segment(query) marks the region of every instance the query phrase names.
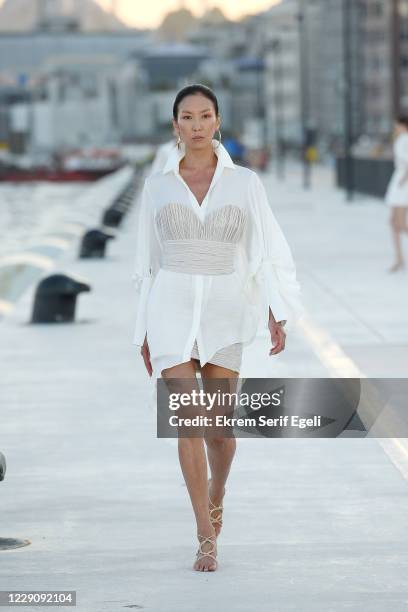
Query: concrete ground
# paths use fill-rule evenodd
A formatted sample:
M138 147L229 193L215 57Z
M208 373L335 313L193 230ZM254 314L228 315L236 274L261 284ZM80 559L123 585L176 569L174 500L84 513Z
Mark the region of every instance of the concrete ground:
M7 457L7 476L1 484L0 537L29 538L30 546L0 553L0 590L76 590L79 612L116 612L131 609L165 612L224 610L271 612L407 611L408 607L407 457L405 444L384 446L377 439L240 439L227 487L223 529L218 542L219 570L214 573L201 573L191 570L197 546L192 510L178 461L175 442L156 438L150 381L137 348L132 343L136 303L131 279L136 218L133 210L104 261L76 260L76 248L69 249L59 267L87 278L93 291L79 296L75 324L29 325L33 294L30 289L0 326L0 358L2 363L0 448ZM364 198L349 206L331 186L326 172L318 172L318 188L303 194L298 169L292 166L286 183L280 183L271 175L263 176L275 213L290 242L297 264L309 318L288 337L286 352L274 357L267 357L268 338L261 334L244 355L242 376L371 376L388 377L405 375L408 340L406 320L408 290L405 275L388 276L384 271L391 260L386 209L380 202Z

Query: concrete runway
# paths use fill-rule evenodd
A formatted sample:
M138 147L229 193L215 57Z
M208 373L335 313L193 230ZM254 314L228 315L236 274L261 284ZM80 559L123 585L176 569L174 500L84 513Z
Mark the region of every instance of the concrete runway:
M218 541L218 572L198 573L192 570L197 545L193 515L173 440L157 439L152 410L150 381L137 348L132 343L136 304L131 277L137 214L134 208L115 240L109 244L106 260L77 260L74 245L57 265L90 281L92 292L79 296L75 324L28 325L34 289L27 291L0 325L0 358L2 363L0 448L7 458L7 475L0 484L1 500L0 537L29 538L31 545L0 553L0 590L76 590L79 612L116 612L129 609L164 612L225 610L271 612L407 611L408 535L408 503L406 438L400 444L372 439L240 439L227 487L223 529ZM289 336L285 352L268 358L268 338L261 334L244 355L242 377L401 376L406 373L408 338L406 319L408 297L407 276L387 276L384 271L391 257L384 205L366 197L349 206L320 172L316 189L306 194L301 191L298 170L292 167L286 184L277 183L272 175L263 176L274 210L294 252L309 318Z

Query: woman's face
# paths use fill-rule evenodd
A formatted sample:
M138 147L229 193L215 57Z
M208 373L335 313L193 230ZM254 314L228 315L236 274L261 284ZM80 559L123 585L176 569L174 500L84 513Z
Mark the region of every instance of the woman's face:
M193 94L183 98L179 104L178 111L178 121L173 120L173 125L180 137L181 141L185 143L186 148L197 149L203 149L207 147L211 144L214 134L220 126L219 118L216 116L214 106L212 101L201 94Z

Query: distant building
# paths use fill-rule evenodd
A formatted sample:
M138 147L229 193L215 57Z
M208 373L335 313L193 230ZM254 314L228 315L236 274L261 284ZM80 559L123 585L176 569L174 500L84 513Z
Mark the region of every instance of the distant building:
M18 142L18 148L24 147L24 143L54 150L60 146L77 145L81 142L97 143L114 138L128 137L125 117L130 115L125 108L128 99L135 99L138 95L138 88L145 87L137 71L128 98L124 98L119 77L130 54L142 49L150 39L148 34L135 32L123 34L103 33L89 34L66 32L35 32L0 35L0 146ZM13 127L18 116L18 131ZM32 137L27 136L27 131L32 131Z
M146 74L149 88L152 91L174 89L175 85L181 81L189 78L197 69L200 63L208 57L208 53L206 49L185 43L167 43L169 44L156 45L148 47L143 51L135 54Z
M118 32L128 30L127 26L122 22L111 12L105 11L95 0L5 0L0 9L0 32L25 32L35 30L59 31L72 30L87 32L105 31Z
M124 93L124 84L127 92L125 104L127 108L127 134L131 134L136 138L148 138L154 142L162 142L172 138L172 106L178 90L190 83L200 79L200 68L209 58L207 50L203 48L185 43L166 43L147 46L129 57L125 65L118 73L117 77L120 90Z
M253 22L256 29L254 34L249 40L253 50L258 56L263 58L264 66L265 136L269 146L275 146L278 136L282 143L292 147L300 144L302 139L301 124L300 65L299 39L297 18L298 12L298 0L282 0L284 1L255 16Z
M398 11L400 16L399 27L399 43L400 65L400 69L397 88L397 94L399 94L399 111L408 114L408 0L399 0Z
M39 81L33 84L32 94L29 98L10 102L8 109L8 138L10 143L21 142L22 138L26 141L26 147L32 150L49 152L85 146L110 144L119 140L120 129L119 124L117 93L113 77L117 69L116 63L110 56L93 58L89 57L78 57L76 61L71 57L54 61L50 60Z
M367 136L380 142L389 139L392 128L394 115L403 110L408 111L408 0L349 0L350 16L348 34L350 50L350 78L352 109L352 124L354 140ZM320 4L319 22L317 38L321 53L319 64L320 68L320 78L319 93L321 97L321 110L319 121L323 138L327 141L341 140L344 132L344 90L345 84L344 47L345 3L337 0L314 0Z

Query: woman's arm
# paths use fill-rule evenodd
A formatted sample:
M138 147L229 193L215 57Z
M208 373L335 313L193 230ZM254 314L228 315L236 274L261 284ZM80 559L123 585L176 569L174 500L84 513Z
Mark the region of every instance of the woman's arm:
M249 183L249 195L253 224L252 234L250 242L250 256L255 265L257 282L264 286L268 310L265 318L268 322L268 328L281 322L280 329L286 324L286 329L290 328L294 322L304 314L304 310L301 298L300 286L296 277L296 270L291 250L270 206L265 189L258 175L253 171Z

